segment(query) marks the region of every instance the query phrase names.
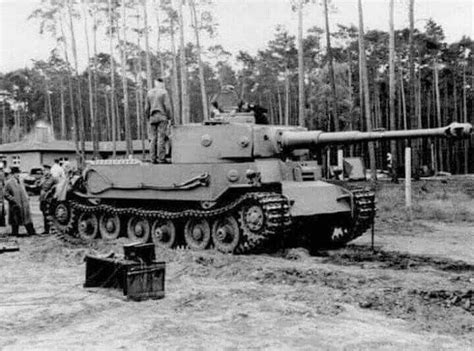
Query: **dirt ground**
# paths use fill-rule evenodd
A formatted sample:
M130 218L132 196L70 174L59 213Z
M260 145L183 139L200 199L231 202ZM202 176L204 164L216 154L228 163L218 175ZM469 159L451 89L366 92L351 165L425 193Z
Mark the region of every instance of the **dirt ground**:
M86 253L119 252L126 238L113 245L100 242L89 248L72 246L50 236L17 238L21 248L20 252L0 254L0 350L53 349L241 349L432 350L469 350L474 348L474 177L464 177L446 181L415 182L413 220L410 224L403 208L403 185L378 185L378 213L374 253L370 247L370 232L342 250L322 251L311 257L304 248L288 249L272 254L241 256L223 255L213 251L195 252L183 249L157 251L158 258L166 261L166 297L160 300L139 302L126 301L118 290L83 288L85 266L83 259ZM33 207L37 229L42 230L38 204L34 198Z

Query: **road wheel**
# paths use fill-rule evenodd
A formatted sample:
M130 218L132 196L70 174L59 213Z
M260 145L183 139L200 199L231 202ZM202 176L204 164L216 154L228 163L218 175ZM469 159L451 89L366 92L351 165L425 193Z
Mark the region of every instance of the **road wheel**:
M215 248L219 251L225 253L232 253L235 251L239 244L241 236L239 225L237 219L232 215L228 215L217 219L214 223L212 229L212 238Z
M102 238L106 240L114 240L118 238L120 233L121 226L120 222L120 218L116 214L112 214L104 213L100 218L99 226L99 230Z
M202 250L206 249L209 245L211 240L211 231L210 226L208 220L203 218L197 219L192 218L187 221L184 228L184 235L185 241L188 247L194 250Z
M73 215L72 210L69 205L65 202L58 202L52 211L53 221L54 226L61 232L66 232L69 228L71 224Z
M148 220L144 218L134 216L129 219L127 226L127 234L130 239L134 241L138 241L144 243L148 242L150 238L150 226Z
M85 241L89 242L96 238L99 228L99 222L96 214L90 213L83 213L79 216L78 223L78 233L79 237Z
M169 219L158 219L153 222L151 231L152 235L152 239L157 247L166 248L171 248L175 245L176 241L176 229L174 223Z
M247 228L253 233L257 233L261 231L265 224L265 218L264 211L260 204L254 204L249 206L244 210L243 214L244 218L244 222Z

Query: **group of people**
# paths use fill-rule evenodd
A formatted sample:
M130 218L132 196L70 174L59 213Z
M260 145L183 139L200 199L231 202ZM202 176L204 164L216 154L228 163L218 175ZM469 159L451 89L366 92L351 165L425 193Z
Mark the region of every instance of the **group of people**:
M24 226L28 235L35 235L36 231L33 224L28 194L20 177L21 172L19 167L15 167L8 168L0 168L0 198L2 210L0 214L0 225L5 227L6 221L5 222L4 198L8 204L8 222L11 227L11 235L18 236L20 226ZM65 178L67 173L57 158L52 166L48 165L43 165L43 175L39 181L40 191L39 199L40 205L40 209L43 213L44 229L43 234L49 234L49 225L48 216L50 200L56 184Z

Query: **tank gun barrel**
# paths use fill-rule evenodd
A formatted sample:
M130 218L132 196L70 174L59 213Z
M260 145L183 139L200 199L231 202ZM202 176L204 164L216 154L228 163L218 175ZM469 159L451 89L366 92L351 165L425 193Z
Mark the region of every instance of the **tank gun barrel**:
M362 132L358 131L336 132L308 131L284 131L281 133L280 144L283 149L300 149L333 144L348 144L365 141L389 140L400 139L407 139L433 137L444 137L458 139L466 138L471 135L473 128L471 124L467 123L456 123L456 122L444 127L424 129L389 131L378 131Z

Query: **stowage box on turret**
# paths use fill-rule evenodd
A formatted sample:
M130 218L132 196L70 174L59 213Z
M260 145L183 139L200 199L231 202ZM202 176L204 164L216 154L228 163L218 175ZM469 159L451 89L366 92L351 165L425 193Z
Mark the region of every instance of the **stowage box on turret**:
M319 131L308 131L303 128L254 124L253 113L230 113L216 120L201 124L180 125L172 128L170 164L154 164L132 160L105 160L90 163L79 179L69 183L69 190L55 200L52 210L53 223L56 230L66 236L84 240L92 240L99 237L110 241L124 234L135 240L148 241L153 240L157 246L170 247L183 244L193 249L205 249L211 247L225 253L242 253L257 250L277 242L283 237L297 239L304 231L291 229L297 225L307 228L312 243L343 244L363 234L374 221L374 193L363 189L350 189L323 181L321 166L314 160L305 160L308 149L314 149L323 145L344 144L362 141L427 137L445 137L460 138L468 136L472 131L472 125L455 123L443 128L404 131L350 132L327 133Z

